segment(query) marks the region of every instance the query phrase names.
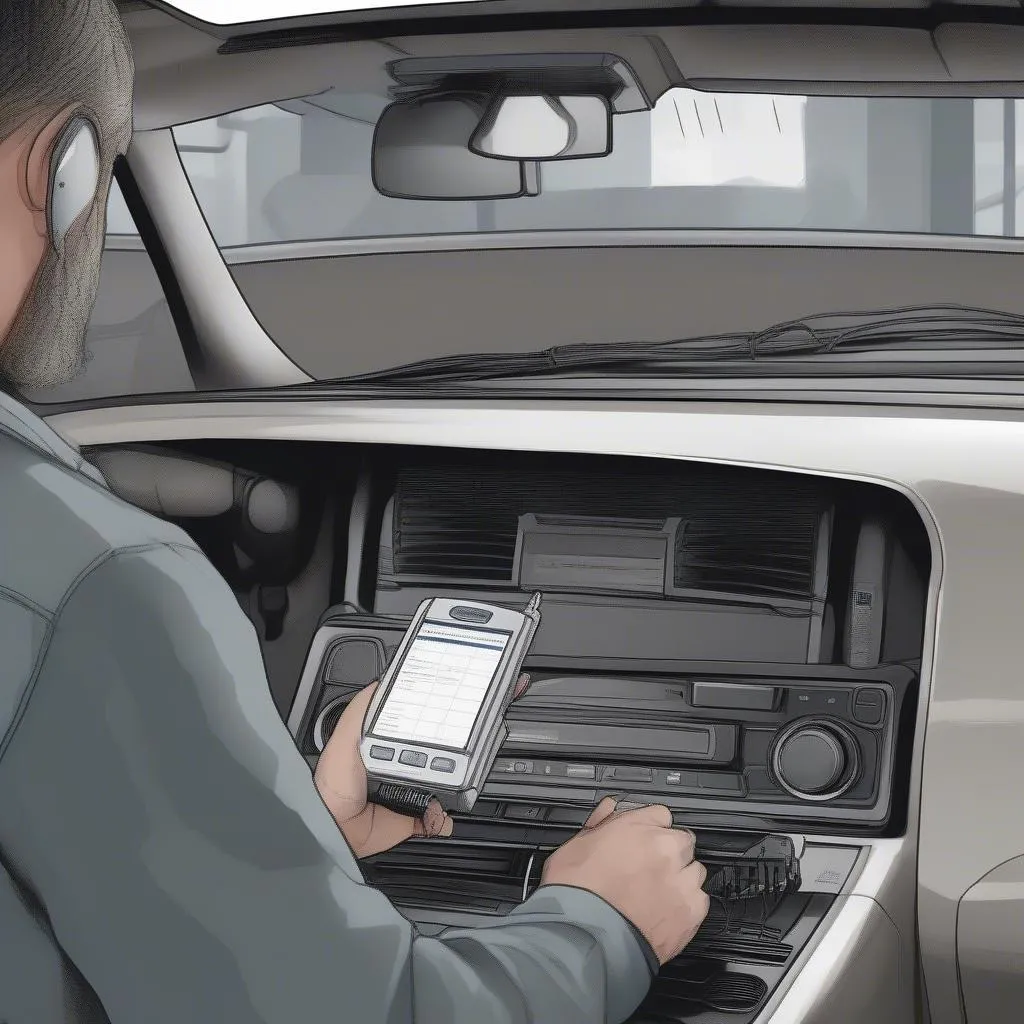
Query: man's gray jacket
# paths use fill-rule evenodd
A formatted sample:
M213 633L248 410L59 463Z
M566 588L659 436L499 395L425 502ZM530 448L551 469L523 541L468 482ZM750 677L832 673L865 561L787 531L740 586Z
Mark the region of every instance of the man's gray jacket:
M255 631L227 585L184 532L119 500L75 450L22 406L0 393L0 1023L111 1022L115 1024L558 1024L622 1022L642 1000L652 980L651 954L626 921L598 896L569 887L545 886L508 916L481 927L424 936L361 876L357 861L315 790L309 770L274 708Z

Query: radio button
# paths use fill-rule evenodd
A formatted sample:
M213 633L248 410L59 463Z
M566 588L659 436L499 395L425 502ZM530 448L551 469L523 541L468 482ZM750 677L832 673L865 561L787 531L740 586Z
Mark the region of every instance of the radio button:
M747 788L750 793L769 793L780 794L779 788L773 781L765 768L757 767L756 768L748 769L746 773L746 780Z
M427 763L427 754L418 751L408 750L403 750L400 754L398 759L399 763L414 767L425 767Z
M553 807L548 809L547 822L554 824L583 825L591 812L590 809L574 807Z
M698 773L691 771L671 771L666 773L665 778L665 785L695 790L699 788L699 780Z
M534 770L533 762L519 761L514 762L514 772L518 774L532 774Z
M394 758L395 752L394 748L385 746L375 745L370 746L370 756L375 759L390 761Z
M775 730L755 729L744 729L743 740L743 760L746 764L763 766L768 764L770 748L775 735Z
M847 728L835 720L812 720L795 722L780 734L772 756L772 771L777 782L792 795L804 800L823 801L834 799L848 790L858 778L860 755L859 745Z
M568 765L566 769L566 773L569 778L580 779L587 779L592 780L596 779L596 767L593 765Z
M545 816L545 810L543 807L534 805L524 805L510 804L506 808L504 817L522 820L543 820Z
M702 772L699 776L700 789L705 790L734 793L743 792L740 777L734 774L711 774Z
M732 710L773 711L776 705L778 689L770 686L702 681L696 681L692 684L691 701L692 705L697 707Z
M644 782L651 782L653 779L653 769L649 768L635 767L613 767L604 776L605 779L613 779L619 781Z
M431 770L448 773L454 772L456 765L453 759L445 757L435 757L431 762L430 766Z
M862 689L857 692L854 705L853 716L857 722L867 725L878 725L883 721L885 706L885 697L883 691L876 689Z

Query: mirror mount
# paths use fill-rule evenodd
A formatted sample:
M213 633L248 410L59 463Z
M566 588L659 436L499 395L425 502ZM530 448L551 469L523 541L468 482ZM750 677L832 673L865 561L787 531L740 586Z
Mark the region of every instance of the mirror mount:
M388 72L396 84L391 96L397 100L408 100L427 94L467 92L485 96L510 95L517 93L550 95L599 95L605 97L613 113L626 113L652 109L653 102L628 64L617 55L605 53L528 53L519 55L502 54L479 56L404 58L388 63Z
M513 91L500 94L493 99L469 143L470 151L485 157L502 160L537 161L579 159L607 156L612 147L611 108L604 96L579 94L554 96L535 92Z

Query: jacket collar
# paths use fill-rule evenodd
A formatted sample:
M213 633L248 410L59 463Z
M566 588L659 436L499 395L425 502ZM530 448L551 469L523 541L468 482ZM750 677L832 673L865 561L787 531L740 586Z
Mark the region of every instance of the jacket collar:
M105 487L106 483L101 473L84 459L77 448L59 435L40 418L9 395L0 390L0 432L14 437L43 454Z

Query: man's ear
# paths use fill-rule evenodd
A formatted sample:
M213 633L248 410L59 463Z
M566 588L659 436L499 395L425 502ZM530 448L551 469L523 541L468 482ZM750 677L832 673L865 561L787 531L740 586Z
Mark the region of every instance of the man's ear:
M47 197L50 185L51 159L55 145L62 131L76 112L77 106L73 104L63 109L37 130L29 148L25 165L23 186L24 192L23 198L29 208L37 214L44 215L47 204ZM45 216L41 226L42 233L46 232Z

